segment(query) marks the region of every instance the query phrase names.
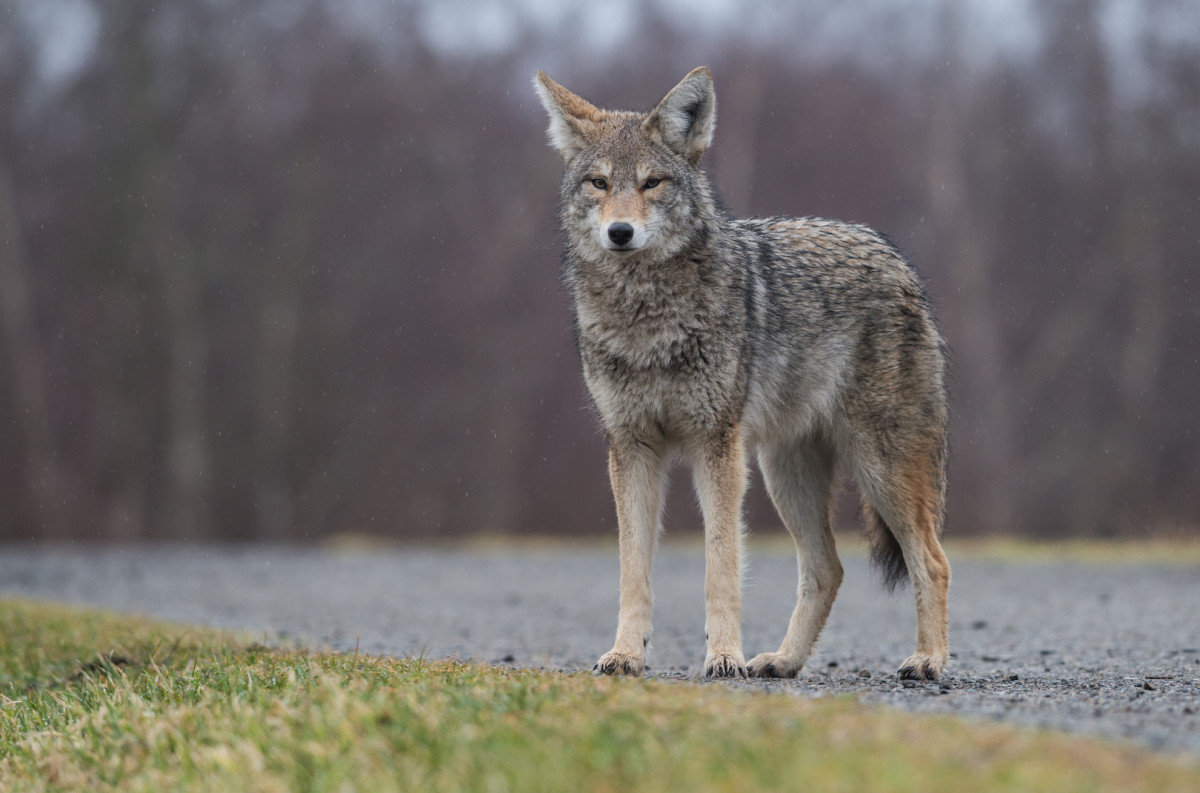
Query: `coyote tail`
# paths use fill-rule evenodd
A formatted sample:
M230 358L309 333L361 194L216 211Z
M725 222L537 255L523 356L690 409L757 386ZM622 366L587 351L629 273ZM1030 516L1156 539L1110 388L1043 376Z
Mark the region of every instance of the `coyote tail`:
M901 547L893 532L873 505L864 498L862 502L862 511L865 531L870 547L870 557L873 564L880 573L885 591L891 592L908 580L908 570Z

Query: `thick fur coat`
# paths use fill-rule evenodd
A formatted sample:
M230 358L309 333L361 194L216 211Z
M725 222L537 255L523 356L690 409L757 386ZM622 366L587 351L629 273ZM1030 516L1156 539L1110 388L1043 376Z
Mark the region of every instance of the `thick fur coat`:
M814 218L732 219L720 208L699 161L714 136L716 101L711 75L703 68L693 71L649 113L600 110L539 72L534 85L550 117L549 137L565 160L560 213L567 241L563 273L574 303L576 334L585 380L609 439L611 479L617 506L622 569L616 646L596 664L601 673L641 674L651 630L650 566L661 521L668 463L678 455L691 465L706 527L706 676L793 676L800 670L823 626L842 578L829 518L838 466L858 483L874 554L891 585L907 574L914 586L918 617L917 652L900 666L901 677L936 679L946 663L949 567L939 541L944 517L947 426L944 347L918 277L902 255L886 237L864 226ZM780 649L744 662L740 638L741 512L748 461L756 456L774 505L797 544L800 574L796 609Z

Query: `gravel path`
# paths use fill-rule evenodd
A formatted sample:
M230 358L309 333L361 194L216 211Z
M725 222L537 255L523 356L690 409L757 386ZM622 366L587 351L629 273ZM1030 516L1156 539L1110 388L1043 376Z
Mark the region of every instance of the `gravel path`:
M587 670L611 644L615 627L618 572L615 548L582 547L578 549L498 550L379 550L347 552L285 548L7 548L0 552L0 594L73 602L180 621L261 632L268 638L371 653L471 657L490 663ZM817 652L797 680L729 684L809 696L857 693L863 702L1133 739L1151 747L1200 755L1200 569L1185 567L1024 564L955 560L951 599L951 664L940 684L900 683L894 670L912 651L915 620L910 591L884 596L862 557L845 558L846 579ZM703 556L699 548L666 545L655 560L656 628L649 660L652 675L691 680L703 661ZM744 639L747 658L778 645L793 606L796 570L791 554L752 547L744 601Z

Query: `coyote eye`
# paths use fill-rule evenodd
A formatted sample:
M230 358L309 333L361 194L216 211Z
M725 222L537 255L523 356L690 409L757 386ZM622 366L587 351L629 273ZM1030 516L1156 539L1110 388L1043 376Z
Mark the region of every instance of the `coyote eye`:
M661 180L657 178L651 178L647 179L643 186L643 189L652 189L660 184Z
M591 184L597 189L602 190L607 190L608 184L606 180L602 178L596 178L591 180Z

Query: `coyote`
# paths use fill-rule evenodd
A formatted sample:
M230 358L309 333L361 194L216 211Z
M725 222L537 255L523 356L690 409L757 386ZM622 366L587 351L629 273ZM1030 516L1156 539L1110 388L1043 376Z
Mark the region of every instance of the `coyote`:
M610 476L619 525L620 603L615 645L595 666L597 673L641 675L651 634L651 564L661 524L668 465L677 456L691 465L705 529L706 677L793 677L800 670L824 626L843 576L830 524L836 465L848 471L858 483L872 554L890 588L907 576L914 586L917 615L916 652L899 667L901 678L936 679L948 661L947 604L950 569L939 540L944 519L947 424L944 347L917 274L887 237L864 226L814 218L733 219L721 207L699 162L714 136L716 101L710 70L697 67L648 113L601 110L538 71L533 84L549 116L548 137L565 161L560 217L566 238L562 275L573 299L575 333L586 384L607 434ZM740 633L743 498L750 455L756 455L772 502L798 548L798 599L782 645L744 662Z

